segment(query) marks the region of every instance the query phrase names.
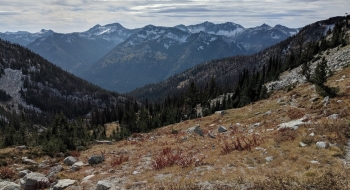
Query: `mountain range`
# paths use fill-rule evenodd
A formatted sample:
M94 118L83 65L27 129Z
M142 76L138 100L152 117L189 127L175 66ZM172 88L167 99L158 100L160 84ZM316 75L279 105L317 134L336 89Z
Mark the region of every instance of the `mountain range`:
M125 92L130 91L147 84L159 82L166 79L174 74L179 73L200 63L211 60L236 55L247 55L252 54L281 41L297 33L300 29L292 29L279 25L272 27L265 24L252 28L245 28L241 25L230 22L219 24L214 24L209 22L205 22L200 24L187 26L183 25L178 25L174 27L162 27L150 25L137 29L127 29L117 23L107 25L103 26L97 25L86 31L78 33L60 34L56 33L46 36L39 37L27 45L27 47L63 69L68 71L104 88L120 92ZM22 39L19 33L17 39ZM13 42L13 40L6 38L8 40Z

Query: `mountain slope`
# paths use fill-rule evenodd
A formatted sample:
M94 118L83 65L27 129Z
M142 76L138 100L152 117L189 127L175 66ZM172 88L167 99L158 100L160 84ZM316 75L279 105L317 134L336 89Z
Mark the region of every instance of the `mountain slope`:
M297 29L288 29L290 33L282 32L279 27L272 28L268 27L260 27L249 29L245 29L239 25L231 23L217 24L206 22L198 25L188 26L181 25L173 27L160 27L149 25L141 29L115 48L99 62L95 64L81 76L87 80L92 82L107 89L114 90L121 92L129 91L147 84L161 81L175 74L183 71L205 61L231 56L252 54L280 41L297 32ZM283 27L283 32L287 29Z
M40 120L32 121L47 124L54 115L62 112L69 118L74 118L84 116L90 112L94 108L105 108L111 105L117 105L120 101L125 99L116 94L106 91L63 70L49 62L45 59L25 48L16 44L12 44L6 41L0 40L0 70L2 71L0 77L0 89L11 96L11 100L0 103L7 111L35 115L43 117Z
M10 42L19 44L23 46L25 46L34 41L38 38L45 37L46 37L54 33L52 30L46 30L42 29L40 32L32 33L24 31L13 32L9 32L1 33L0 31L0 38L4 40L10 41Z
M99 60L117 45L123 41L138 29L130 30L125 28L117 23L116 23L103 26L97 25L84 32L78 33L60 34L56 34L46 37L39 38L27 45L28 48L42 56L63 69L77 75L83 70Z
M336 17L326 20L317 22L304 27L298 34L288 38L287 39L256 54L248 56L237 56L206 62L185 71L185 72L176 75L162 82L155 84L150 84L130 92L129 95L142 99L148 98L150 100L157 100L165 97L169 94L176 94L184 91L189 84L193 81L198 85L203 86L213 77L217 80L217 82L223 86L227 85L231 87L235 85L238 80L240 74L246 69L250 71L256 70L257 71L262 70L264 65L267 66L271 58L276 57L283 61L287 61L287 58L292 55L294 58L299 55L300 43L304 49L308 42L320 40L332 26L336 23L344 20L344 17Z

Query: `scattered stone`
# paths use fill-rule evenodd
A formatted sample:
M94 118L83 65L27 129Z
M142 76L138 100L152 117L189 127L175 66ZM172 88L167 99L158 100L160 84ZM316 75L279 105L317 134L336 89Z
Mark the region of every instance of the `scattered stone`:
M311 164L320 164L318 161L314 160L310 161Z
M68 165L72 165L76 162L77 162L76 158L73 157L73 156L69 156L65 158L63 162L64 162L64 164Z
M341 103L343 101L341 100L337 100L337 103Z
M273 160L273 156L269 156L271 157L267 157L264 159L268 162L274 161Z
M265 131L267 132L274 131L274 129L266 129Z
M313 137L314 136L315 136L314 132L313 132L308 135Z
M5 181L0 181L0 189L3 190L20 190L20 185L17 184L13 182Z
M29 159L26 157L22 157L22 163L31 165L35 165L38 163L34 161L35 160Z
M316 147L322 149L329 147L328 146L328 144L326 142L320 141L316 143Z
M30 173L31 173L31 171L27 169L25 170L19 171L18 176L21 178ZM1 188L0 187L0 189L1 189Z
M304 142L299 142L300 147L306 147L308 145L304 143L302 143Z
M95 176L96 175L89 175L83 178L81 183L87 182L88 180Z
M257 127L260 126L260 123L255 123L253 126L253 127Z
M20 181L21 188L26 189L32 189L32 188L40 185L42 187L49 187L50 183L47 177L46 178L44 174L33 172L35 173L30 173L23 177Z
M202 129L201 129L199 124L197 124L197 125L188 129L187 132L188 133L192 134L195 133L203 137L204 135Z
M56 154L57 157L64 157L64 153L60 152L61 153Z
M256 111L255 116L260 114L260 112L257 112Z
M215 114L223 115L226 114L226 111L222 110L224 111L216 111Z
M218 132L221 133L226 132L227 131L226 127L222 126L218 127Z
M76 180L66 179L60 179L62 180L58 180L58 182L53 186L53 190L61 190L66 188L70 186L75 184L76 182Z
M113 144L112 141L109 141L105 140L101 141L96 140L96 142L95 140L96 144L105 144L112 145Z
M50 173L53 172L54 173L58 173L63 170L63 169L62 165L59 165L55 166L50 169Z
M208 132L208 136L211 138L216 138L212 133Z
M110 181L106 180L100 180L102 181L98 181L96 189L99 190L107 190L113 187L112 186L112 185Z
M24 150L28 148L24 145L20 145L22 146L16 146L15 148L19 150Z
M132 174L135 175L136 175L141 173L137 171L133 171Z
M326 96L322 101L322 102L326 102L324 103L329 102L329 96Z
M272 113L272 111L270 110L266 112L262 115L264 116L273 114Z
M335 120L339 118L339 114L333 114L327 117L329 119Z
M285 123L280 124L276 127L278 127L277 130L280 130L285 128L289 128L295 130L296 130L300 127L298 126L301 125L305 123L304 120L308 118L308 117L306 114L304 117L299 119L290 121Z
M81 167L85 165L84 164L82 161L77 161L79 162L74 163L70 169L72 170L70 171L76 171L80 170Z
M91 156L88 160L88 163L91 165L102 163L104 160L104 156L102 155L95 155Z

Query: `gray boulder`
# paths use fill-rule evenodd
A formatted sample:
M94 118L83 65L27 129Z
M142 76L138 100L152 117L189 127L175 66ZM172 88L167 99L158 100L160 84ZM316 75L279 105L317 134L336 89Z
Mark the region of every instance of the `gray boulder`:
M321 141L320 141L316 143L316 147L320 149L324 149L328 147L328 143Z
M72 165L76 162L77 162L76 158L72 157L73 156L69 156L65 158L63 162L64 162L64 164L68 165Z
M20 190L20 185L17 184L13 182L5 181L1 181L0 184L0 189L3 190Z
M112 183L110 181L106 180L100 180L102 181L98 181L96 189L99 190L107 190L112 188Z
M104 160L104 156L102 155L95 155L91 156L88 160L88 163L91 165L102 163Z
M221 133L226 132L227 131L226 127L222 126L218 127L218 132Z
M25 176L21 179L20 180L21 188L26 189L33 189L44 188L49 187L50 183L47 177L46 178L44 174L33 172L35 173L30 173Z
M335 120L339 118L339 114L333 114L331 115L330 116L329 114L328 119Z
M72 171L76 171L80 170L81 167L85 165L84 164L82 161L77 161L79 162L74 163L71 168Z
M58 180L58 182L53 186L53 190L61 190L66 188L72 185L74 185L75 182L76 184L76 180L66 179L61 179L63 180Z
M203 131L200 127L200 126L198 123L197 125L192 127L187 130L187 134L188 133L192 134L195 133L203 137L204 136Z

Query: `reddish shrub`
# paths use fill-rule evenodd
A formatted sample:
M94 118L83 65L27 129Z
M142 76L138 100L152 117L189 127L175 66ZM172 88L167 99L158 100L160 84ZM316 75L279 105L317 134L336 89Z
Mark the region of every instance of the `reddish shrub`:
M0 170L0 178L5 179L10 179L14 178L15 174L15 173L11 168L7 167L2 167Z
M123 155L119 156L121 157L117 157L112 160L111 165L113 167L114 167L128 161L129 160L129 156Z

